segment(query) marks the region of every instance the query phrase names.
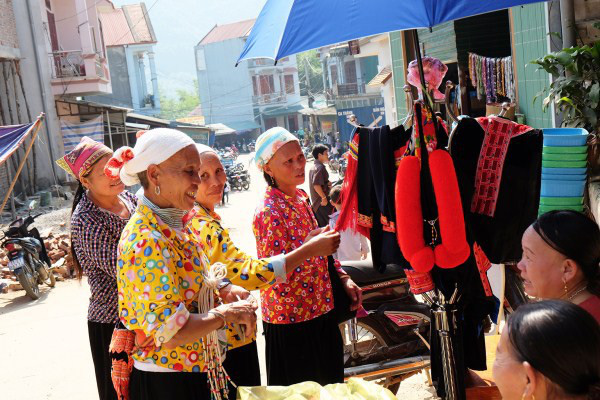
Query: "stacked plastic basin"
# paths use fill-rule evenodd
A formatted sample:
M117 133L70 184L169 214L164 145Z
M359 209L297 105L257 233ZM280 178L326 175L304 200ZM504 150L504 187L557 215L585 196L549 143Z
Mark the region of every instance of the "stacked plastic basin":
M577 128L551 128L543 130L544 140L542 159L542 177L539 215L552 210L561 210L568 209L582 212L584 193L587 177L587 139L588 133L585 129Z

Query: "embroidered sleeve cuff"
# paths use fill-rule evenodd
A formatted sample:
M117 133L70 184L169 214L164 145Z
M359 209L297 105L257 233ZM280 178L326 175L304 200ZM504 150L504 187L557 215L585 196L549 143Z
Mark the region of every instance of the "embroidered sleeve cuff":
M154 334L154 338L156 346L158 347L167 342L171 340L175 335L187 322L189 318L189 312L186 308L184 303L182 301L177 307L174 314L170 315L156 330Z
M349 278L350 276L345 272L341 266L340 262L337 260L335 260L334 266L337 271L340 278Z
M272 265L275 277L277 283L287 283L286 265L285 254L280 254L270 258L269 262Z

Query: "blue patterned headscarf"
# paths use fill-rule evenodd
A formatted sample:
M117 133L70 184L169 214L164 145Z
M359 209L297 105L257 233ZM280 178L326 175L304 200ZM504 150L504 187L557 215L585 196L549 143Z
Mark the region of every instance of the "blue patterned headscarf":
M284 128L279 127L275 127L266 131L259 136L256 141L256 147L255 162L259 170L263 170L264 166L268 163L275 153L285 144L292 141L299 142L298 138Z

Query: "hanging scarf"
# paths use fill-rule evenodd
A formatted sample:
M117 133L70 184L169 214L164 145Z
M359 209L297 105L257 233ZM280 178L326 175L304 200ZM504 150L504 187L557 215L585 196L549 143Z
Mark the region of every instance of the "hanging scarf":
M341 232L347 229L369 238L369 229L358 223L358 180L357 178L358 164L359 136L358 129L354 133L352 139L349 144L349 150L346 155L347 159L347 165L346 172L342 186L341 198L342 207L334 230Z

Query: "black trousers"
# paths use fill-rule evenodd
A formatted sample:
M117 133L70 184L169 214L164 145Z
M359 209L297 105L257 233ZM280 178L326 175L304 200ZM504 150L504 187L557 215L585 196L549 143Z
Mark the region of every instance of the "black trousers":
M323 385L343 382L344 378L343 343L341 333L337 324L327 314L309 321L292 324L274 324L263 322L266 341L266 357L268 385L289 385L307 381L313 381Z
M223 365L226 371L229 375L233 383L237 386L261 386L261 380L259 363L256 340L251 343L232 350L228 350L226 354L226 358ZM230 385L230 399L236 399L237 395L237 389Z
M315 211L313 207L313 210L319 226L320 227L324 227L328 225L329 223L329 216L333 213L334 209L332 205L329 202L327 205L323 206L319 205L317 209Z
M148 372L137 370L134 366L130 379L130 400L210 400L211 398L207 375L206 373L181 372ZM235 399L230 395L229 399Z
M117 396L111 378L111 359L109 355L109 347L112 335L115 325L114 323L103 323L88 321L88 329L91 351L94 364L95 373L99 396L99 400L117 400Z

